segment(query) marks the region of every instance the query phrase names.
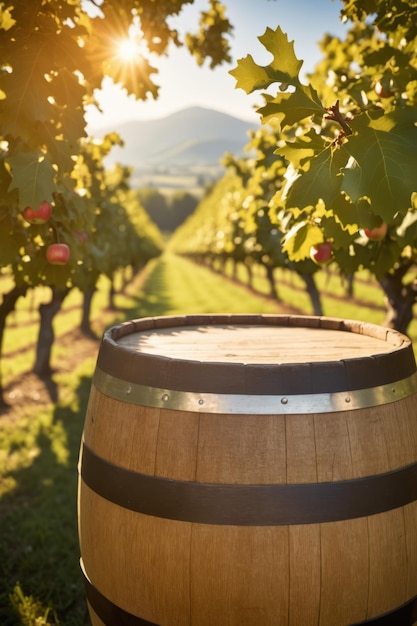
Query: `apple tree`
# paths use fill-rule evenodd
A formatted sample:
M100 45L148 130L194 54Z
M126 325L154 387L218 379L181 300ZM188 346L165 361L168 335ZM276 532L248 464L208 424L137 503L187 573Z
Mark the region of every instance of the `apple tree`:
M417 296L415 272L417 256L417 182L415 174L417 170L417 8L413 0L384 0L345 0L341 16L353 22L344 40L328 35L322 40L323 60L304 83L300 77L302 62L295 55L293 44L278 26L275 30L268 28L258 41L272 54L272 61L266 66L258 65L250 54L240 61L231 73L237 80L236 86L249 92L268 89L263 95L264 103L258 109L263 124L278 123L281 131L275 152L287 160L286 183L269 201L270 210L289 215L282 247L294 261L309 258L312 247L326 243L331 245L332 259L346 275L367 267L376 277L385 293L388 307L387 324L405 333L413 316L412 308ZM276 95L271 95L271 85L277 85Z
M240 207L241 218L245 224L244 233L244 240L247 256L246 262L250 269L250 263L254 261L264 266L270 287L270 296L279 299L274 273L276 267L286 268L295 271L304 281L315 314L321 315L322 311L319 293L313 276L324 261L315 262L308 258L295 261L291 259L281 245L281 240L285 232L287 217L284 212L271 211L269 207L270 201L285 182L284 176L288 163L285 158L276 152L278 137L274 122L270 121L269 126L264 126L251 133L251 138L245 149L253 156L246 159L226 157L224 163L235 170L242 180L246 192Z
M285 268L296 272L304 281L315 314L322 314L320 298L313 276L321 263L315 263L309 258L294 262L282 248L281 243L285 230L287 216L269 210L269 202L276 192L285 182L286 160L275 153L277 138L276 132L269 126L251 132L250 140L246 147L249 154L246 158L226 154L222 162L226 168L226 174L203 199L196 210L174 234L169 243L178 252L223 271L226 262L231 262L235 277L239 264L246 268L249 286L253 281L253 268L255 264L264 268L269 287L271 297L280 299L274 269Z
M191 39L181 38L174 21L184 6L194 0L163 0L156 2L145 0L32 0L0 1L0 29L1 51L0 79L0 267L2 272L13 279L14 285L10 292L2 294L0 309L0 346L6 318L19 297L38 284L51 285L54 298L62 299L72 284L72 277L83 263L84 245L77 234L91 230L94 219L91 197L81 195L76 165L86 136L86 106L96 104L96 90L100 89L104 77L109 77L137 99L158 98L157 70L152 66L152 57L168 53L171 45L187 47L200 63L209 58L214 66L228 59L228 36L231 27L219 2L210 0L208 11L201 16L198 33ZM51 215L45 223L40 223L42 208L47 205L51 208ZM124 53L127 48L133 53L127 59Z
M161 253L163 246L162 237L137 200L136 195L129 187L130 169L116 164L110 171L105 169L103 160L117 139L117 135L112 133L99 140L87 138L80 143L80 150L75 168L77 179L76 192L82 197L91 219L86 230L71 230L73 237L70 245L73 258L73 267L64 260L58 264L60 270L66 269L66 288L57 288L55 282L51 290L51 301L40 305L40 325L34 370L39 376L48 377L52 372L50 361L54 337L53 320L70 289L76 287L83 292L83 311L80 329L87 335L94 335L90 321L90 313L92 301L98 279L102 275L108 276L112 287L115 272L129 266L137 270L144 266L146 262Z

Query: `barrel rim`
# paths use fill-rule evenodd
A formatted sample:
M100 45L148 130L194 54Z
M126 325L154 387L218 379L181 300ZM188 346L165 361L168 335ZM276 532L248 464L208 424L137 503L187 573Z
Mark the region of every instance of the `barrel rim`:
M132 320L112 327L103 334L96 366L106 373L136 384L179 391L210 393L253 394L265 395L288 394L331 393L378 387L410 377L417 370L411 340L403 334L389 328L355 320L317 316L296 316L265 314L203 314L193 315L149 317ZM199 325L249 325L247 324L313 328L361 334L389 343L393 351L361 357L319 362L266 364L248 363L202 362L132 351L118 344L117 340L129 334L165 328L183 328Z

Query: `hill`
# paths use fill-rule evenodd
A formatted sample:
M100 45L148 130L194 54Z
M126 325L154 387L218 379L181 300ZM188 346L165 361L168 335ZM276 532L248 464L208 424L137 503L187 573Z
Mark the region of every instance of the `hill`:
M215 110L199 107L189 107L162 118L152 120L127 122L93 132L97 136L101 136L107 132L116 131L124 142L123 148L115 147L107 161L108 165L118 162L133 167L132 186L145 186L149 184L158 187L174 187L184 188L197 187L221 176L223 169L219 162L227 151L241 156L249 139L248 131L254 128L254 124Z

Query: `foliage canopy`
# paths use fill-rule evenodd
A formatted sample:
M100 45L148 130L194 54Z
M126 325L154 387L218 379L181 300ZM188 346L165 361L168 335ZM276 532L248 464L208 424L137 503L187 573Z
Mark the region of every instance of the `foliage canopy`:
M103 221L96 217L107 210L107 222L113 219L106 207L115 204L115 195L104 174L101 160L120 138L111 133L101 142L92 142L86 135L85 109L87 105L96 104L95 95L105 77L109 77L137 99L158 98L157 70L152 66L152 57L169 53L170 46L186 46L200 64L209 58L212 68L229 58L228 36L232 29L222 4L216 0L209 0L209 10L201 15L197 32L181 37L175 26L175 19L185 5L192 4L193 0L73 0L18 0L0 2L0 116L2 120L0 133L0 265L12 270L17 280L33 286L39 282L60 286L74 282L76 272L83 266L87 247L90 262L95 250L106 248L106 242L96 245L96 240L107 236ZM49 268L45 258L45 249L52 242L64 242L71 247L71 262L64 268ZM52 218L43 227L28 225L22 214L27 205L36 211L44 200L52 205ZM124 170L120 189L128 187L129 171ZM89 240L80 245L76 232L87 232ZM128 45L129 56L124 55L122 45ZM126 199L119 193L116 201L123 203ZM97 254L97 264L102 266L102 255ZM113 227L118 228L118 216Z

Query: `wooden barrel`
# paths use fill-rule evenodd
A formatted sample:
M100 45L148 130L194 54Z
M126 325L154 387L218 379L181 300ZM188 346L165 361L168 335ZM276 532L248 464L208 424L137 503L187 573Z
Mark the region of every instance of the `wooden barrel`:
M109 329L101 343L85 423L80 458L79 501L79 537L90 615L94 626L191 626L340 626L358 624L409 626L417 621L417 377L412 345L406 337L389 329L355 321L316 317L260 315L192 315L135 320Z

